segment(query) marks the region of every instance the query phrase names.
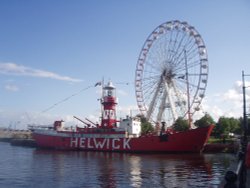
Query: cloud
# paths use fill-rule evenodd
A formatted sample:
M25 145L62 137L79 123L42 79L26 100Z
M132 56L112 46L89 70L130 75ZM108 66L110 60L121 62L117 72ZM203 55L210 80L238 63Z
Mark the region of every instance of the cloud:
M123 90L119 89L118 88L117 93L119 96L127 96L129 94Z
M219 117L223 116L228 117L233 117L237 118L242 117L243 109L243 101L242 86L242 82L240 81L236 81L232 87L227 90L223 92L217 93L212 96L208 96L207 95L206 100L204 100L202 104L203 108L203 111L208 113L217 121ZM250 82L245 82L246 88L246 93L247 111L249 111L250 97L250 86L249 89L250 83Z
M5 84L5 88L7 91L11 91L15 92L19 90L19 89L16 85L8 84L6 86Z
M12 75L23 76L30 76L34 77L47 78L59 80L65 81L76 82L80 82L83 80L72 78L67 76L63 76L52 72L36 69L29 67L24 66L22 65L18 65L14 63L0 63L0 74Z
M236 101L238 101L243 98L242 97L241 95L243 95L236 90L234 89L230 89L222 95L222 99L226 101L229 100Z
M123 118L127 116L127 115L131 115L134 116L138 114L140 114L138 107L135 105L130 105L128 106L118 106L117 109L117 116Z

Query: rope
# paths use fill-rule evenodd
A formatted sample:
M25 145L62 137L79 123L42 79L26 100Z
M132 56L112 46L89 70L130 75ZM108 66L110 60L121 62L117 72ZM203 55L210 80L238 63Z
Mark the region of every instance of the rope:
M102 84L101 82L97 82L94 86L92 85L82 89L79 91L61 100L49 107L40 112L40 113L44 113L52 109L56 106L64 102L77 95L84 91L88 90L89 89L97 86L101 86ZM129 85L129 83L127 82L119 82L115 84L122 84Z
M64 102L77 95L84 91L85 91L93 87L98 86L96 85L94 86L89 86L85 88L84 88L77 92L61 100L49 107L40 112L40 113L44 113L50 110L56 106Z

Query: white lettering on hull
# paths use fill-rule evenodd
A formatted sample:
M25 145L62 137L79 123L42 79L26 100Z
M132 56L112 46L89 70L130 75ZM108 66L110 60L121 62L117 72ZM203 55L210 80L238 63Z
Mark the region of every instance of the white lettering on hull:
M92 139L94 140L94 146L97 148L102 148L100 149L104 148L105 145L107 141L107 139L105 139L101 142L97 142L96 139Z
M127 149L131 149L130 142L130 138L105 138L101 139L93 138L77 138L71 137L70 142L70 147L72 148L76 148L93 149L101 149L114 150Z
M120 149L120 145L119 145L118 141L120 141L120 139L112 139L112 147L113 151L115 149Z
M131 149L129 144L130 138L128 139L124 139L123 142L123 148L126 149L124 148Z
M87 148L89 149L93 149L94 147L95 146L91 145L91 140L89 139L87 139Z
M79 147L80 147L84 148L85 146L85 138L80 138L80 142ZM74 146L77 147L77 144ZM71 137L71 139L72 139L72 138ZM77 138L76 137L76 139L77 139ZM71 143L71 145L72 145L72 144Z
M78 138L73 138L71 137L70 147L76 147L78 144Z

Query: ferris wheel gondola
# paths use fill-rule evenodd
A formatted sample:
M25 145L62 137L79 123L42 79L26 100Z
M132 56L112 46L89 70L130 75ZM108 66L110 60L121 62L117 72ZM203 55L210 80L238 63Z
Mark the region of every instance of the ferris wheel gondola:
M165 121L168 125L172 125L177 118L186 116L190 119L196 111L198 111L202 100L204 97L207 84L208 74L208 61L206 48L201 36L193 26L191 26L186 22L181 22L176 20L164 23L157 27L149 36L146 40L143 46L138 59L135 76L135 90L138 107L142 114L151 122L158 122Z

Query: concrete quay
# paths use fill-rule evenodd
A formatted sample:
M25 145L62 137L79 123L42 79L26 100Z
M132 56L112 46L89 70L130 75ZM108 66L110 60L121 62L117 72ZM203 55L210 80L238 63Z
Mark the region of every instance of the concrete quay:
M0 129L0 139L4 139L7 138L5 139L11 138L9 139L14 138L20 138L25 139L25 138L27 139L32 137L32 132L28 130L14 130L4 129Z
M17 146L36 147L36 144L32 137L32 132L27 130L11 130L4 129L0 130L0 141L4 142L8 142L12 145Z

